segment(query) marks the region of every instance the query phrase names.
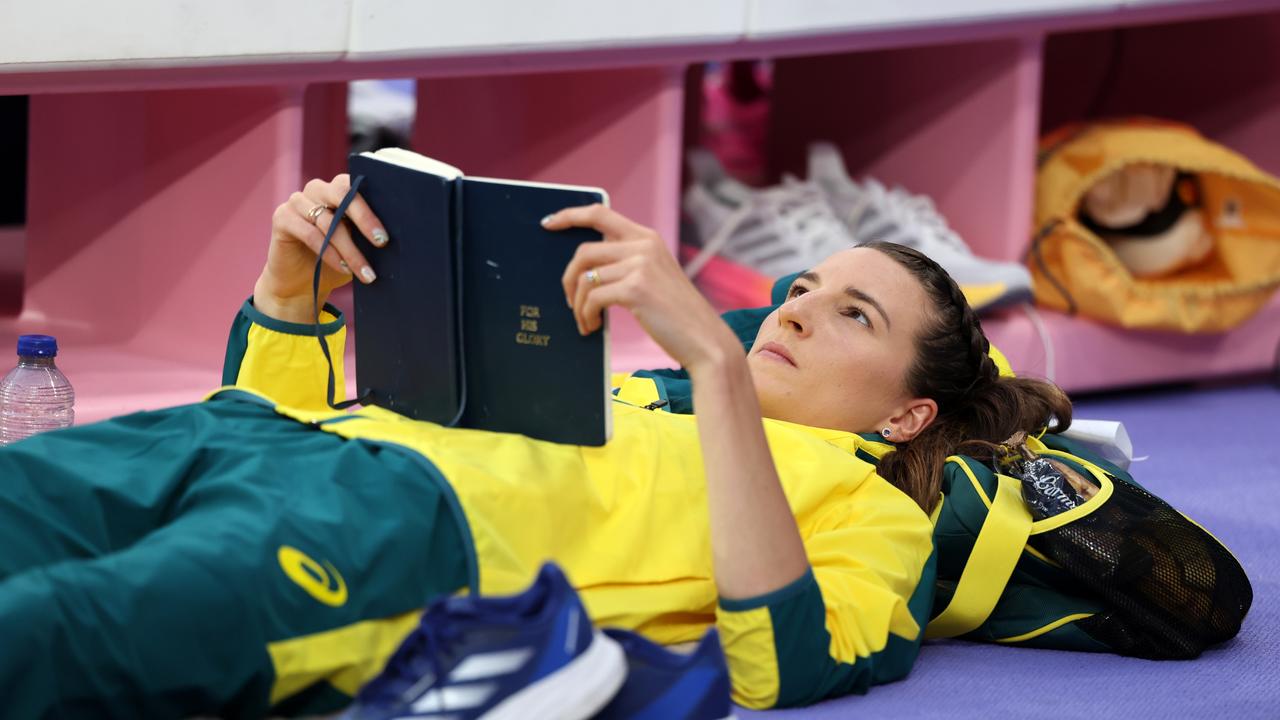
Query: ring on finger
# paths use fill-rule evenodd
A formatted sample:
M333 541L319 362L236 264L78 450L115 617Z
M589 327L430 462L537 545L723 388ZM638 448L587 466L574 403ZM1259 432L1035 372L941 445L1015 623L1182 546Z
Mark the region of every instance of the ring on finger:
M325 210L333 210L333 208L324 203L316 205L306 212L305 217L314 225L318 224L319 217Z
M585 276L586 280L595 285L599 285L601 281L600 275L597 270L593 268L588 270Z

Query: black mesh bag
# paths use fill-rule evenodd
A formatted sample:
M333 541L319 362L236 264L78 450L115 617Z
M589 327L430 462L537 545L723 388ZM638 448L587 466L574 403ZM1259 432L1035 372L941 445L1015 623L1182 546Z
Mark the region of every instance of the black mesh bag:
M1032 466L960 455L948 459L943 478L943 501L936 514L937 589L927 637L960 637L1003 644L1116 653L1154 659L1194 658L1209 646L1236 636L1252 602L1252 588L1243 568L1222 542L1135 481L1131 475L1065 438L1049 435L1025 442L1079 483L1088 482L1085 493L1046 512L1052 503L1027 503L1029 485L1044 487L1044 463L1036 464L1025 480L1016 473ZM867 448L867 457L879 457L887 448ZM865 435L868 447L877 440Z

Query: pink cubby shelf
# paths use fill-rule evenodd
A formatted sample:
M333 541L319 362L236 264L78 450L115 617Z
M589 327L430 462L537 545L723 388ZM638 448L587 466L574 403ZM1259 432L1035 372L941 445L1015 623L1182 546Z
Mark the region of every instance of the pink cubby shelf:
M18 334L34 332L58 336L61 362L77 391L80 420L90 421L127 411L195 401L218 384L229 325L240 303L249 295L264 260L272 212L301 182L303 96L302 87L264 87L34 95L31 100L27 216L22 264L20 313L0 319L0 358Z
M1041 39L1031 37L793 58L777 61L774 74L774 101L771 132L771 155L777 171L804 177L807 145L814 140L832 141L840 147L852 174L870 176L930 197L950 223L981 255L1014 260L1025 246L1032 209L1041 66Z
M64 348L61 362L78 390L80 421L195 400L219 383L226 329L262 265L271 212L310 175L330 176L344 165L345 81L371 77L419 77L421 113L415 131L415 146L475 174L601 185L611 191L614 207L660 232L676 250L685 109L684 74L690 63L755 57L776 58L775 170L802 171L804 144L820 137L837 141L854 169L929 195L979 254L1020 259L1030 236L1036 138L1045 128L1081 114L1106 81L1112 89L1098 106L1107 113L1143 112L1185 120L1280 174L1280 0L1101 3L1079 11L877 27L837 26L773 33L744 21L741 35L624 45L408 50L384 56L332 53L312 59L256 55L147 59L0 68L0 94L32 94L28 225L0 232L0 359L20 332L56 333ZM1242 328L1216 337L1127 332L1044 312L1057 353L1058 379L1069 389L1085 390L1262 370L1273 362L1280 308L1275 301ZM670 366L671 361L624 311L611 313L614 369ZM1026 316L1013 313L989 321L990 333L1024 370L1043 372L1041 344ZM1117 28L1126 28L1114 68L1106 63Z
M413 145L423 153L446 160L468 174L598 186L608 189L612 208L658 231L674 253L677 235L684 111L684 68L665 66L420 80ZM610 310L611 364L619 371L670 365L671 361L626 310Z
M1210 139L1238 151L1264 170L1280 176L1280 29L1280 12L1272 12L1119 28L1103 28L1049 35L1044 46L1039 131L1047 131L1091 113L1099 117L1145 115L1187 122ZM1071 391L1099 390L1160 382L1193 380L1262 372L1275 366L1280 335L1280 295L1253 318L1231 331L1213 335L1189 335L1114 328L1052 312L1041 313L1056 353L1056 381ZM1028 315L1013 313L987 323L991 336L1028 372L1044 373L1044 351Z
M1253 7L1267 12L1222 17L1144 16L1144 23L1123 27L1083 23L1060 33L1050 27L1018 37L961 38L923 47L899 47L783 58L775 64L772 152L775 173L803 174L807 143L818 139L836 142L854 176L871 176L931 197L948 221L980 256L1021 261L1032 233L1036 143L1040 134L1065 122L1094 117L1145 114L1188 122L1209 137L1244 154L1265 170L1280 175L1280 7ZM1055 380L1071 392L1261 372L1274 366L1280 335L1280 299L1242 327L1214 336L1123 330L1052 312L1041 312L1056 357ZM985 322L990 335L1018 369L1040 376L1048 369L1040 335L1029 315L1017 310Z
M1228 333L1193 335L1167 332L1127 330L1047 310L1038 311L1049 339L1047 347L1031 316L1016 308L983 320L983 327L990 340L1008 356L1014 371L1022 375L1047 379L1052 369L1052 380L1069 392L1091 392L1159 383L1207 380L1226 376L1255 374L1273 368L1280 358L1280 294L1256 315Z
M25 228L21 226L0 226L0 318L17 314L22 304L22 284L26 237Z

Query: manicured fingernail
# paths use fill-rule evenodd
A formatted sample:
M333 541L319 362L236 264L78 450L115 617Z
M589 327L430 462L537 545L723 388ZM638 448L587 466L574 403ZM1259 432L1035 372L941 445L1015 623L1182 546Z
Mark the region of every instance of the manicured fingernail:
M372 231L372 241L376 246L381 247L385 245L389 240L389 236L383 228L377 228Z
M371 267L367 266L361 269L360 274L366 283L371 283L376 279L376 275Z
M554 214L549 214L540 219L540 224L545 227L549 224L554 216Z

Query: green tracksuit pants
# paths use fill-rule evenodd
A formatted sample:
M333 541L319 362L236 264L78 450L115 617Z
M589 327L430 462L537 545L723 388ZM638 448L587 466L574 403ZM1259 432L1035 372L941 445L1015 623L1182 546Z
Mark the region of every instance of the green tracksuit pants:
M0 450L0 716L7 718L74 717L253 717L267 714L278 678L269 645L414 611L435 597L466 587L471 566L451 491L426 460L401 449L348 440L283 417L260 404L232 398L125 417L38 436ZM332 711L348 699L324 681L279 698L272 714Z

